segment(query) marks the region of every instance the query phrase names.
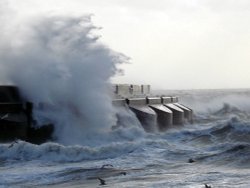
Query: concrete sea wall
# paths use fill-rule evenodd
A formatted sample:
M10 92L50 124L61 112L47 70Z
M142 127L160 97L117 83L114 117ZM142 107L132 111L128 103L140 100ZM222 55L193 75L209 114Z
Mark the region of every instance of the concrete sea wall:
M149 85L144 85L122 84L117 84L113 86L115 88L113 93L114 97L113 104L118 108L122 108L127 110L125 111L132 111L136 116L145 130L145 131L150 132L161 131L165 131L169 128L174 127L172 126L182 125L186 122L192 123L193 111L189 108L177 102L180 100L175 96L171 96L157 97L151 96L150 92L151 86ZM118 121L121 116L117 112Z
M178 97L142 97L140 98L113 99L113 105L118 108L126 108L126 110L131 110L136 116L145 130L148 132L165 131L169 128L175 126L182 125L186 122L192 122L192 113L193 113L191 109L183 105L178 103Z

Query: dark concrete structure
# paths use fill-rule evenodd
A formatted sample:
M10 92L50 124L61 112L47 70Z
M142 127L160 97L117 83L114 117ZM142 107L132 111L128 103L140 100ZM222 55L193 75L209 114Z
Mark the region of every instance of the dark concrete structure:
M45 141L50 138L53 132L53 125L42 126L39 128L35 128L32 124L33 120L32 115L32 103L22 101L17 87L11 86L5 85L7 86L0 86L0 142L8 142L17 139L25 140L30 142L39 144Z
M18 90L16 87L12 86L0 86L0 140L3 141L13 140L16 138L24 139L27 137L27 133L28 125L29 124L25 109L24 110L24 105L21 100L19 94Z

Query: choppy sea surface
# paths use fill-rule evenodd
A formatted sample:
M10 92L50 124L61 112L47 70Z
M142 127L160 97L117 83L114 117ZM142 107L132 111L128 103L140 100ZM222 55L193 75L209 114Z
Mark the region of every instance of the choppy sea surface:
M250 187L250 90L244 89L240 90L201 90L179 91L155 91L156 94L179 95L180 103L194 109L194 124L186 123L182 126L174 127L163 133L145 133L141 127L128 121L130 125L111 131L106 142L95 144L64 145L56 142L50 142L39 145L35 145L22 141L13 144L9 143L0 144L0 187L49 187L53 188L74 187L157 187L181 187L186 188L190 187L199 188L205 187L205 184L212 187L239 187L246 188ZM106 185L100 185L98 178L105 180Z

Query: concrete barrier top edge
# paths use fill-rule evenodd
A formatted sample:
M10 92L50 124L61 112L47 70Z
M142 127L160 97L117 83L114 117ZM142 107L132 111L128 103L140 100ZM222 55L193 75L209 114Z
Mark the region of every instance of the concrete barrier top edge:
M129 98L127 99L126 99L128 104L131 105L146 105L147 103L146 98Z
M173 109L180 112L182 112L184 113L184 111L179 107L171 103L172 104L165 104L166 107L170 108L171 111Z
M159 97L147 97L147 103L150 104L161 104L162 102L161 98Z

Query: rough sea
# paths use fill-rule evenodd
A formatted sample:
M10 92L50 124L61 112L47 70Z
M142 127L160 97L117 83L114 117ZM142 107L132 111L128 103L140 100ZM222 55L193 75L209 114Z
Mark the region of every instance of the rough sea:
M0 144L0 187L48 187L52 188L104 187L154 187L204 188L206 183L210 187L246 188L250 187L250 90L201 90L179 91L157 91L158 94L178 95L181 103L193 109L194 113L194 124L186 123L182 126L173 127L163 133L147 133L137 124L133 124L111 131L108 135L109 139L95 144L64 145L54 142L50 142L39 145L35 145L22 141L13 144L9 143ZM105 185L100 185L98 178L105 180ZM94 139L100 139L100 135Z
M193 125L187 122L182 126L173 127L162 133L146 133L136 119L134 114L125 110L119 111L122 115L121 127L117 129L111 129L115 120L112 99L108 94L111 90L110 79L120 72L119 65L130 60L125 55L116 52L100 42L99 35L95 35L97 28L92 23L90 15L80 17L54 16L43 16L33 17L28 21L23 21L13 14L9 14L5 6L0 5L0 22L1 26L0 45L0 83L4 85L12 84L18 87L22 96L26 100L33 102L35 108L33 114L38 126L49 123L55 124L54 141L39 145L35 145L20 140L16 143L0 143L0 188L36 187L41 188L114 187L138 188L143 187L174 187L191 188L216 187L239 187L246 188L250 187L250 90L201 90L179 91L155 91L154 95L176 95L180 97L180 103L189 107L194 111ZM98 178L103 179L106 185L101 185ZM49 104L44 108L39 108L39 104Z

